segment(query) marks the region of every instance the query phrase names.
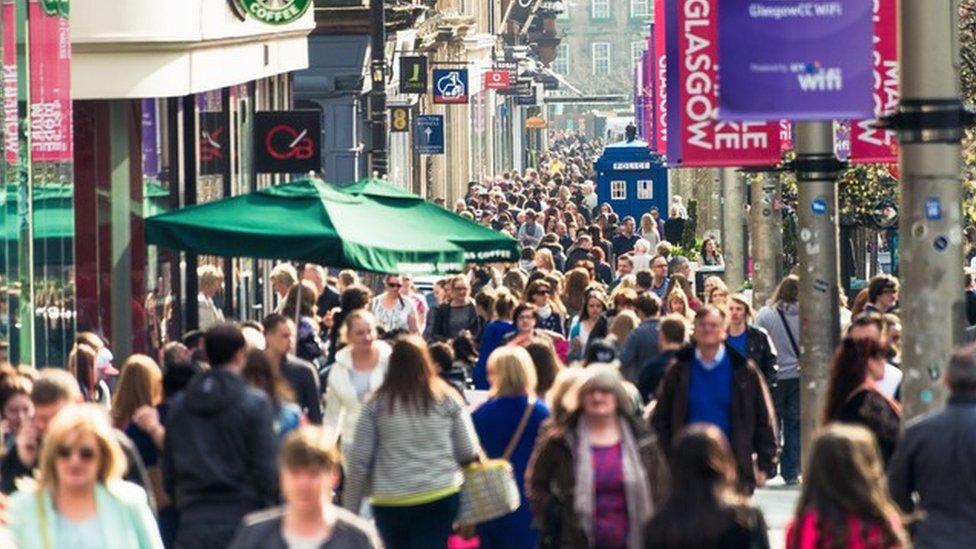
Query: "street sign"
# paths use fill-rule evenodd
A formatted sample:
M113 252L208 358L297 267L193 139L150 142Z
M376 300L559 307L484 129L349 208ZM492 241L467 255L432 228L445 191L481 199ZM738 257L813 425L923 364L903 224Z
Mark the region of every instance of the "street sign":
M530 96L533 94L534 84L532 79L519 79L507 89L502 89L497 91L500 95L525 96Z
M464 104L468 103L468 69L435 69L433 72L433 102L436 104Z
M292 111L259 111L255 113L253 150L255 171L259 173L300 173L310 171L317 171L322 168L321 157L321 113L316 110L294 110Z
M408 132L410 129L410 108L403 106L395 106L390 108L390 132Z
M520 95L516 97L516 104L522 106L534 106L538 104L537 96L537 92L538 88L534 85L530 85L530 90L528 95Z
M444 144L444 115L421 115L416 117L414 125L414 146L416 154L433 155L437 155L444 154L445 149Z
M518 61L497 61L493 63L493 69L497 71L501 71L502 70L506 71L513 72L518 70Z
M488 89L506 89L510 86L511 78L511 72L506 70L493 70L485 72L485 87Z
M416 93L420 94L427 93L428 85L428 62L427 57L421 56L404 56L400 58L400 69L399 76L400 82L399 89L401 93Z

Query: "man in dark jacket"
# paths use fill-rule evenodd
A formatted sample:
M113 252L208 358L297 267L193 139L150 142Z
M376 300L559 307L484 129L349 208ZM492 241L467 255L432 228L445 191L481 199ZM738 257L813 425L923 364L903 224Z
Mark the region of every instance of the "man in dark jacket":
M163 464L164 484L181 517L175 546L187 549L211 549L227 546L243 516L273 504L277 495L277 478L275 462L272 403L266 394L249 386L240 375L245 363L245 341L240 329L233 324L223 323L210 328L205 335L205 347L213 369L195 377L187 388L172 399L168 412Z
M571 271L580 261L588 261L593 262L594 260L591 250L593 246L593 239L587 234L580 234L577 239L576 244L569 250L565 264L565 271Z
M40 370L40 377L33 385L31 392L31 400L34 407L34 415L29 422L25 423L17 435L14 446L7 453L0 464L0 491L5 494L11 494L17 490L17 480L32 477L40 455L41 444L49 424L60 411L67 406L82 402L82 395L77 382L72 375L65 370L57 368L45 368ZM138 484L146 490L153 507L155 499L145 466L133 442L122 432L116 429L114 434L126 457L127 465L124 480Z
M310 422L314 424L321 424L323 416L321 401L321 394L317 372L311 364L292 355L295 327L293 320L280 314L274 313L269 315L262 321L267 347L266 351L270 359L278 363L283 376L288 382L295 395L297 403Z
M747 299L741 294L730 295L728 304L729 318L728 333L726 343L746 358L752 360L763 374L768 386L772 386L776 379L777 366L777 353L767 332L762 328L751 323L753 313L751 305Z
M944 409L921 417L908 424L888 466L888 484L893 499L906 514L912 514L920 508L922 520L915 525L913 544L917 548L970 548L976 533L976 453L976 347L968 346L953 354L944 378L952 394Z
M754 364L726 345L726 320L724 311L708 304L698 312L695 321L695 343L678 352L658 387L657 404L651 416L651 424L657 432L664 448L668 449L679 432L687 425L693 423L711 423L721 428L728 438L737 464L740 490L750 495L757 486L762 487L768 479L776 474L778 452L775 418L770 394L761 374ZM753 453L758 457L754 468Z
M641 321L640 325L632 331L624 341L620 354L621 373L627 381L636 382L643 366L651 361L659 355L658 340L658 326L661 303L657 296L649 292L645 292L639 296L635 303L635 311Z

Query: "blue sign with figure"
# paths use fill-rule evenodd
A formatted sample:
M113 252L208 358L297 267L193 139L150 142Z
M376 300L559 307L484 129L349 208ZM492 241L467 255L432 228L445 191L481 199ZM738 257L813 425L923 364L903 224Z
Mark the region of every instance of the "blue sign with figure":
M464 104L468 103L469 90L468 83L468 69L435 69L433 72L433 102L436 104Z
M444 154L445 150L444 127L444 115L421 115L416 117L414 125L414 146L416 154L431 155L435 155Z

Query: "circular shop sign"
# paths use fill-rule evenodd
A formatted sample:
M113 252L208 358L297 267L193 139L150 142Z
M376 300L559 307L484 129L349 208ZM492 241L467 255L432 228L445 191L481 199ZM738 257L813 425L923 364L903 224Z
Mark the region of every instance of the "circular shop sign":
M290 23L302 17L311 5L313 0L236 0L243 11L258 20L268 24L282 25Z

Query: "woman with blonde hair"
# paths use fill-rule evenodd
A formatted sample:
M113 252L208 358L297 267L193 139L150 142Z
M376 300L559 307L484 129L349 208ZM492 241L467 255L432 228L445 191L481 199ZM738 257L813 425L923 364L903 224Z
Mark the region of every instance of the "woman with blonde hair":
M622 351L623 343L634 329L640 324L640 320L636 313L631 310L623 310L614 316L609 325L609 335L611 335L618 352Z
M526 349L516 346L504 346L494 351L488 360L488 375L491 387L489 391L490 398L472 414L474 425L485 454L490 458L507 459L512 465L521 497L521 505L516 511L478 526L481 548L516 548L533 549L537 546L538 533L532 526L532 515L524 495L525 473L535 440L542 422L549 417L548 409L536 396L537 377L532 358Z
M657 222L649 212L642 215L640 222L640 233L642 238L648 241L649 245L648 251L653 250L661 240L661 235L657 226Z
M535 251L534 262L537 270L548 273L556 270L555 261L552 252L546 248L541 248Z
M113 547L145 549L162 549L163 545L144 490L138 486L121 480L126 468L126 460L105 412L94 404L69 405L61 410L49 424L40 453L37 480L32 486L23 486L9 501L9 525L19 549L46 549L56 547Z
M127 359L123 366L116 388L116 392L113 398L111 410L111 417L116 428L125 429L130 424L136 411L143 406L156 407L162 400L163 393L162 382L162 371L153 359L143 354L134 354Z
M686 294L680 288L676 288L667 295L665 302L665 306L668 313L679 315L689 323L693 321L695 314L690 308Z

